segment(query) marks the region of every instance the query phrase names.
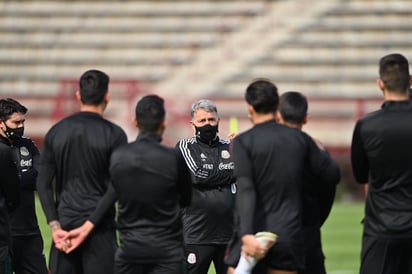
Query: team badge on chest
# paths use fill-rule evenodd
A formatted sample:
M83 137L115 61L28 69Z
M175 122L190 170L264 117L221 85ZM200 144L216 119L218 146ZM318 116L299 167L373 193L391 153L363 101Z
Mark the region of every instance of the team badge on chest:
M24 146L23 146L21 147L20 148L20 154L23 156L29 156L29 154L30 154L28 149Z
M196 254L194 253L189 253L187 258L187 262L190 264L195 264L197 260L196 258Z
M230 158L230 154L228 150L222 150L221 153L221 157L224 159L229 159Z

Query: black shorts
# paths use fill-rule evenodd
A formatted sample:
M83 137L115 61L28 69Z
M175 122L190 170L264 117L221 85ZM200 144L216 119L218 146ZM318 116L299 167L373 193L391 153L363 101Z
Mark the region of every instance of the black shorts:
M258 262L254 268L252 273L255 274L266 273L267 269L279 270L294 271L298 271L304 269L305 261L305 255L303 242L302 244L294 244L290 243L276 242L272 247L264 258Z
M216 274L227 274L227 266L224 262L224 258L226 250L226 244L220 245L197 245L187 244L186 247L186 257L187 269L189 274L207 274L210 266L213 261L215 269Z
M412 239L384 239L370 236L364 234L362 242L361 261L361 267L360 274L397 274L412 273Z

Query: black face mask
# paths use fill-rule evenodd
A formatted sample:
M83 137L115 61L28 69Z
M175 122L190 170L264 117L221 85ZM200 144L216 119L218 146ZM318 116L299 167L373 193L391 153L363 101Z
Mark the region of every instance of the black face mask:
M12 140L16 140L22 137L24 133L24 127L14 128L15 129L9 128L6 124L6 128L5 133L8 138Z
M214 140L218 132L218 125L214 126L207 124L207 125L200 127L195 127L196 131L196 136L203 142L208 143Z

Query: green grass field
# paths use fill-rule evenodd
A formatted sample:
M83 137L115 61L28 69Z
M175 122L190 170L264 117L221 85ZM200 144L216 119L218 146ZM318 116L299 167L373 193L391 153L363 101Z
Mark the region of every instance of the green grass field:
M363 214L363 203L336 202L330 215L322 230L323 246L326 259L326 266L328 274L353 274L358 273L360 253L362 227L361 222ZM47 225L42 211L40 207L40 204L37 200L37 211L40 227L44 238L46 255L48 258L51 241L50 230ZM215 274L212 266L208 274Z
M328 274L352 274L359 273L360 255L362 228L361 221L363 217L363 203L348 203L340 202L335 204L329 217L322 229L322 234L323 248L326 259L326 267Z

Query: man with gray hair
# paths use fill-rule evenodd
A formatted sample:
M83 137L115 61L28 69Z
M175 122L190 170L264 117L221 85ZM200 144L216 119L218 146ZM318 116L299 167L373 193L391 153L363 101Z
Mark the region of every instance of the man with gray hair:
M224 263L224 255L226 247L232 235L233 225L234 195L236 191L233 174L234 164L231 158L229 147L230 141L219 138L218 133L219 117L216 105L211 100L201 99L192 104L191 113L191 125L195 134L192 138L179 140L175 148L181 152L192 175L193 189L191 206L183 209L183 217L184 237L186 245L186 257L189 274L207 274L211 263L214 263L216 274L226 274L227 267Z

